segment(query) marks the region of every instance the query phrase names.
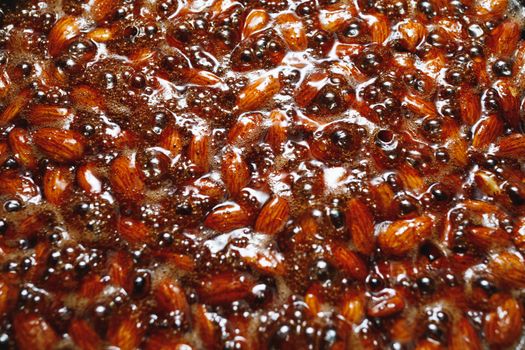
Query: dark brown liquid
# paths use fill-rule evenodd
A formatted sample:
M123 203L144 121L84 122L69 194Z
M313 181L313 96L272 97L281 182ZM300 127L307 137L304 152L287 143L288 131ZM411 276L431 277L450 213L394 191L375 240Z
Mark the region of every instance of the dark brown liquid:
M113 345L123 349L447 349L512 348L520 346L525 282L525 98L525 28L521 1L489 0L431 1L355 0L282 1L272 0L211 1L197 0L50 0L3 3L0 24L0 348L41 349L66 348L95 349Z

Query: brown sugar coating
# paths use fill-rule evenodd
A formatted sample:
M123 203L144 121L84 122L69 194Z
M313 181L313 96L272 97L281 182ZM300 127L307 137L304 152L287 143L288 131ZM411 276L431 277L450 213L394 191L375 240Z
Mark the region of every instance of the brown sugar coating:
M521 0L22 0L2 2L0 16L0 349L30 350L119 348L123 350L258 349L336 350L355 349L510 349L522 346L525 303L525 2Z

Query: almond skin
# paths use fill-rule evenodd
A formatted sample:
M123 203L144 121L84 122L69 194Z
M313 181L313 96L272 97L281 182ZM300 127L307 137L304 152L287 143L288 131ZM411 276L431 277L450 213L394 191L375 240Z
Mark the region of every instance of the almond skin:
M343 245L336 244L331 247L332 255L328 257L333 264L337 267L344 271L348 276L357 280L364 280L367 275L367 267L364 261L355 253Z
M12 100L5 108L0 115L0 126L4 126L11 122L22 110L26 106L30 99L30 90L24 90L15 97Z
M246 113L240 117L230 130L228 134L228 142L233 145L244 144L256 139L260 132L263 117L261 113Z
M32 145L31 146L32 141L29 134L26 130L19 128L14 128L9 134L9 144L11 149L14 154L16 159L24 166L29 169L35 169L37 166L37 162Z
M250 225L252 220L247 211L237 204L232 202L227 202L215 207L207 216L204 222L205 225L210 228L220 232L227 232Z
M155 298L160 307L165 310L174 311L178 311L188 313L189 309L189 306L184 292L178 284L173 281L168 280L164 280L159 283L156 289L155 294Z
M114 160L111 166L111 176L110 178L113 190L124 198L135 200L142 198L144 192L145 186L144 182L143 182L141 173L137 167L135 158L135 154L128 156L120 156Z
M222 178L229 192L233 196L237 196L243 187L245 187L250 181L250 170L247 163L245 161L241 156L239 152L234 149L225 153L223 157L221 168Z
M451 337L450 346L452 350L480 350L482 349L479 338L473 326L469 322L466 318L461 318L455 325L453 328Z
M170 126L163 130L160 136L160 147L170 152L171 157L174 158L180 154L182 150L183 144L182 138L179 132L174 127Z
M302 51L306 49L308 45L308 42L306 34L306 29L304 25L301 20L291 13L285 13L276 18L276 22L280 31L282 34L284 39L292 51Z
M386 254L400 256L412 250L425 238L430 235L432 226L433 226L432 219L426 216L421 216L413 219L405 220L400 220L392 222L386 229L379 233L377 238L378 244L382 251Z
M354 198L349 201L346 212L347 227L348 225L352 239L357 251L362 254L367 255L371 254L375 248L374 225L374 219L369 209L361 200Z
M59 338L48 322L38 315L33 313L28 314L20 313L14 318L13 327L14 325L15 338L17 347L22 350L52 350L58 342Z
M256 32L261 30L266 27L270 19L270 18L266 10L262 9L253 9L248 13L244 22L244 26L242 32L242 38L246 38Z
M280 83L278 79L270 75L266 75L258 79L246 87L238 96L236 105L239 110L242 111L254 110L262 106L270 100L273 96L279 92L280 88Z
M77 169L76 176L76 180L79 186L85 191L92 194L100 194L102 191L102 185L103 187L102 179L98 175L94 163L88 163L83 165L82 165Z
M80 28L79 21L77 18L70 16L63 16L60 20L56 22L54 26L51 30L48 37L49 41L49 53L53 56L58 56L74 38L80 34Z
M382 318L383 317L387 317L397 313L403 310L405 306L405 302L403 296L397 291L394 289L386 288L381 291L372 295L368 302L367 307L367 313L369 316Z
M58 205L62 204L65 199L67 195L68 190L71 185L71 174L70 170L66 167L58 167L47 170L44 176L43 184L43 191L47 201L53 204Z
M64 163L80 160L84 154L85 150L85 141L82 135L72 130L67 130L51 128L43 128L34 132L33 139L38 148L50 158L57 162Z
M525 288L525 261L520 253L513 253L506 251L501 252L501 253L494 255L488 265L489 268L497 279L515 288Z
M290 210L289 205L287 200L279 196L275 196L267 202L263 207L257 218L256 222L254 227L256 231L264 233L270 235L274 235L279 233L284 227L288 219Z
M82 350L95 350L99 349L102 345L102 341L94 329L85 321L76 319L71 322L69 329L69 333L73 339L76 345Z
M500 302L494 311L489 313L485 318L484 332L487 340L490 345L496 347L509 346L515 342L519 338L523 324L522 317L522 309L519 304L515 299L508 297Z
M124 317L112 320L109 327L108 326L107 339L110 344L115 346L122 350L133 350L137 349L141 341L142 337L142 331L139 327L139 323L136 317Z
M148 239L149 231L146 225L140 221L127 217L121 217L118 222L117 229L120 235L127 241L131 243L137 243L137 244L146 242Z
M198 289L199 297L207 304L214 305L227 304L246 297L250 294L251 290L254 285L254 281L250 276L231 273L223 273L221 274L212 276L202 281Z

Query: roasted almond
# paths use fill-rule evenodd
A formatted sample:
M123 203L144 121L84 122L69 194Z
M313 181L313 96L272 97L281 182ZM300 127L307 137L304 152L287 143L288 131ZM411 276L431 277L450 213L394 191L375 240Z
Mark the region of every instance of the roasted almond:
M238 118L237 122L234 124L228 133L228 142L235 145L242 144L255 140L258 135L259 135L261 127L263 117L261 113L246 113Z
M426 31L425 27L421 23L411 20L407 20L399 24L397 28L397 32L399 36L399 42L402 47L407 51L414 52L417 47L422 41L425 37Z
M54 26L51 30L48 37L49 43L49 53L53 56L57 56L70 44L72 40L80 34L81 27L80 26L80 19L70 16L64 16L56 22Z
M34 313L24 313L22 312L15 316L13 321L14 335L17 347L22 350L52 350L57 345L59 338L54 330L46 320L40 316Z
M280 88L280 84L279 79L271 75L266 75L254 81L244 88L238 96L236 104L237 108L241 111L245 111L254 110L266 104L273 96L279 92Z
M248 275L228 272L211 276L203 280L198 288L198 293L203 302L207 304L214 305L228 304L234 301L246 298L251 292L254 285L254 281L252 277Z
M266 10L262 9L252 9L247 15L245 19L243 28L242 33L242 37L243 39L248 37L254 33L261 30L266 27L270 19L269 15Z
M509 297L505 299L497 306L495 310L487 314L483 330L487 341L492 347L499 347L510 346L519 338L523 324L522 317L522 309L519 303L513 298Z
M519 160L525 158L525 135L521 134L515 134L501 138L497 143L496 153L500 156Z
M32 145L31 139L29 134L26 130L19 128L15 128L10 131L8 139L10 147L15 157L20 164L29 169L35 169L37 166L37 162Z
M503 134L503 124L499 117L494 114L492 114L479 121L474 130L474 133L472 141L472 146L479 150L483 149L491 143L495 141L499 135Z
M204 222L205 225L210 228L220 232L227 232L250 225L252 221L248 212L236 203L232 202L227 202L217 206L209 213Z
M140 324L136 317L130 316L126 317L120 317L111 321L107 333L107 339L110 344L117 347L121 350L134 350L138 348L141 342L142 336L142 329L140 328Z
M95 330L85 321L80 319L76 319L71 322L69 329L69 333L73 339L76 345L82 350L95 350L100 349L102 345L102 341Z
M337 267L344 271L348 276L357 280L364 280L367 275L367 267L364 261L354 252L348 248L340 244L336 244L331 247L332 255L328 257L333 264Z
M117 231L124 239L130 243L134 243L138 244L147 242L149 238L149 230L147 226L142 222L129 217L122 217L118 219L117 227Z
M141 173L137 167L135 154L128 156L122 155L116 158L111 165L111 174L110 178L113 189L118 194L124 198L135 200L139 199L143 196L145 187Z
M47 201L52 204L59 205L63 203L67 195L68 190L72 184L71 177L71 171L66 167L55 167L57 168L48 169L44 175L43 184L43 191Z
M161 308L170 312L173 311L179 311L185 313L189 313L189 306L187 301L186 296L183 290L176 282L169 280L162 280L159 284L155 290L155 299Z
M199 171L204 173L208 172L210 164L210 136L205 133L203 134L197 134L193 136L188 147L188 157L197 167Z
M58 107L57 106L43 105L39 104L32 107L27 117L28 121L33 125L40 126L47 126L51 125L65 122L72 118L72 113L70 108Z
M85 191L92 194L100 194L102 191L102 187L103 185L102 180L97 172L96 167L94 163L87 163L82 165L77 169L76 176L76 180L79 186Z
M266 202L258 216L254 227L256 231L271 235L278 234L284 227L288 219L290 210L288 202L285 198L276 195Z
M427 216L420 216L413 219L394 221L378 234L377 239L378 245L385 254L394 255L402 255L412 250L424 239L430 235L433 224L433 222L431 218Z
M349 227L352 238L352 241L358 252L365 255L370 255L373 251L375 247L374 226L374 219L369 209L361 200L355 198L350 200L347 206L346 213L347 226Z
M6 125L12 121L22 110L26 106L30 100L30 90L24 90L21 92L11 100L9 104L5 107L0 115L0 126Z
M288 124L286 116L284 113L278 110L273 110L270 115L271 124L267 131L266 138L266 142L271 145L273 152L280 154L283 150L284 144L287 139L287 128Z
M520 253L514 253L507 251L503 251L492 256L488 266L495 278L508 285L515 288L525 288L525 261Z
M276 18L276 23L278 28L282 35L284 40L292 51L302 51L306 49L308 45L308 42L306 34L306 29L304 25L301 20L291 13L284 13Z
M389 288L385 288L379 292L373 294L368 301L366 311L369 316L382 318L390 316L399 312L403 310L405 306L405 302L403 296L399 292L394 289Z
M239 151L235 149L233 149L226 152L223 157L221 166L222 178L229 192L233 196L239 195L240 190L250 182L250 170L247 163L242 157Z
M54 128L43 128L33 132L33 139L38 148L50 158L58 162L65 163L80 160L84 154L85 148L85 141L82 135L74 131Z

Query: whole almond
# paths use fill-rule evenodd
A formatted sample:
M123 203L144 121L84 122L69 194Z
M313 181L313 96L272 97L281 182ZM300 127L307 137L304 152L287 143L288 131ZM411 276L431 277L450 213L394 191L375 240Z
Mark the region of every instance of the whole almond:
M30 90L24 90L15 96L5 108L0 115L0 126L4 126L11 122L22 110L26 106L30 100Z
M354 294L350 294L345 296L343 305L342 310L342 314L347 321L351 323L356 325L360 324L363 320L365 316L365 303L364 296L356 293Z
M54 26L51 30L48 37L49 43L49 53L53 56L57 56L70 44L72 40L80 34L80 28L79 19L71 16L64 16L56 22Z
M24 200L28 200L39 195L39 191L38 188L31 177L26 176L22 176L15 171L6 172L0 173L0 177L3 179L0 182L0 194L4 195L13 196L18 196Z
M455 325L452 329L452 333L450 342L450 346L451 350L480 350L482 349L479 337L475 329L466 318L461 318Z
M522 316L522 310L519 303L514 298L508 297L500 302L500 303L493 312L488 313L485 318L484 332L487 342L494 347L500 347L509 346L518 340L523 325Z
M266 75L254 81L244 88L238 96L236 104L237 108L241 111L245 111L254 110L266 104L273 96L279 92L280 88L280 84L279 79L271 75Z
M167 279L162 281L161 281L155 290L155 299L161 308L169 312L174 311L179 311L185 313L189 313L189 306L187 301L186 296L183 290L176 282Z
M245 209L244 209L236 203L232 202L228 202L217 206L209 213L204 222L205 225L210 228L220 232L227 232L250 225L252 221L250 216Z
M254 284L253 278L248 275L227 272L216 275L213 275L203 280L197 290L200 298L205 304L216 305L227 304L246 297L250 294Z
M67 121L73 117L72 112L70 108L66 108L54 106L44 105L39 104L32 107L27 117L28 121L33 125L40 126L48 126L53 125L59 123L63 123Z
M228 142L235 145L247 143L255 140L260 133L261 126L263 118L261 113L248 113L239 117L236 123L232 127L228 133Z
M111 165L111 174L110 178L113 190L121 196L127 199L137 200L143 196L145 187L141 173L138 168L136 162L136 155L134 154L128 156L122 155L116 158Z
M210 316L209 316L205 306L201 304L195 307L194 316L194 321L196 325L196 329L198 333L200 338L206 349L214 349L219 342L219 331L218 326Z
M397 29L399 36L399 41L401 46L407 51L414 52L419 44L421 43L424 38L426 33L426 29L421 23L411 20L407 20L399 24Z
M59 205L63 203L67 195L68 190L72 183L71 178L71 174L70 170L66 167L58 167L49 169L45 172L43 182L43 191L47 201L52 204Z
M77 161L81 159L85 150L85 141L82 135L76 132L76 131L52 128L43 128L34 132L33 139L38 148L49 157L54 160L61 163Z
M17 347L22 350L51 350L55 347L59 340L59 338L49 323L39 315L32 313L24 314L26 313L20 313L14 317L13 327L15 339Z
M499 117L495 114L491 114L480 121L475 127L472 142L473 147L479 150L483 149L491 143L495 141L499 135L503 134L503 124Z
M290 208L287 200L279 196L274 196L266 202L258 216L254 227L256 231L271 235L278 234L284 227L289 217Z
M71 322L69 329L69 333L73 339L76 345L82 350L95 350L100 349L102 345L102 341L96 332L85 320L76 319Z
M270 19L270 18L266 10L262 9L252 9L247 15L245 19L243 28L242 33L242 38L244 39L248 37L254 33L261 30L266 27Z
M342 270L350 277L354 279L362 281L366 278L367 274L367 267L364 261L354 252L348 248L342 245L338 244L334 244L331 248L332 254L327 258L337 267Z
M498 25L494 30L492 30L491 34L487 41L489 46L492 50L495 55L504 57L509 56L516 50L520 37L520 25L514 20L507 20ZM506 7L507 0L481 0L481 1L493 3L506 3L503 5L501 5Z
M31 139L29 134L26 130L19 128L15 128L10 131L8 139L10 147L15 157L20 164L29 169L35 169L37 166L37 162L32 145Z
M246 186L250 181L251 174L248 165L241 155L239 150L233 149L226 152L223 157L221 168L222 178L229 192L233 196L238 195L242 188Z
M205 133L203 134L197 134L193 136L188 147L188 157L197 167L199 171L204 173L208 172L210 164L210 136Z
M495 278L515 288L525 288L525 261L520 253L514 253L507 251L503 251L495 255L494 254L488 264L488 266Z
M377 241L379 246L384 253L390 255L402 255L412 250L424 239L430 235L433 224L433 222L431 218L427 216L420 216L413 219L405 220L399 220L393 222L377 236Z
M309 75L298 88L295 94L295 100L298 105L303 108L307 107L315 98L319 93L321 89L325 86L329 79L329 77L327 73L323 71L316 71Z
M304 25L300 19L291 13L285 13L276 17L276 23L278 28L282 35L284 40L292 51L302 51L306 49L308 45L308 42L306 34L306 29Z
M361 200L355 198L350 200L347 206L346 213L347 226L349 227L353 243L359 253L366 255L370 255L373 251L375 247L374 226L374 219L369 209Z
M369 300L367 306L367 313L369 316L382 318L383 317L387 317L397 313L403 310L405 306L405 302L403 296L399 292L394 289L389 288L385 288L379 292L372 295Z
M476 94L469 89L462 89L459 93L459 99L462 101L459 106L462 120L465 124L469 125L473 125L480 118L481 114L481 100L480 96Z
M117 227L118 233L127 241L130 243L136 243L138 244L147 242L149 235L149 230L147 226L142 222L129 217L122 217L118 219Z
M182 150L183 144L182 138L178 130L171 126L169 126L163 130L160 136L160 147L170 152L172 158L174 158L180 154Z
M115 10L115 5L116 5L114 0L94 0L90 8L90 12L94 20L98 22L102 21L108 18Z
M496 153L500 156L519 160L525 158L525 135L521 134L512 134L514 135L507 136L500 139L497 143L497 148Z
M85 191L92 194L100 194L102 191L102 187L103 183L99 175L96 170L95 164L90 162L82 165L77 169L76 176L76 180L79 186Z
M282 153L284 145L287 139L287 128L288 124L287 119L285 113L278 110L273 110L270 115L271 124L267 132L265 141L271 146L273 151L278 154Z

